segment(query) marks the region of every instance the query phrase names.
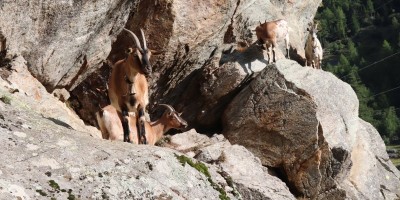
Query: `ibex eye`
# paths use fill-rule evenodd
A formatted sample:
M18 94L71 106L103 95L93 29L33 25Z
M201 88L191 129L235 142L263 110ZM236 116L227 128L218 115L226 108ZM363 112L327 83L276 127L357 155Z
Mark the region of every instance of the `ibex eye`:
M124 80L125 78L125 82L129 84L133 84L133 83L125 74Z

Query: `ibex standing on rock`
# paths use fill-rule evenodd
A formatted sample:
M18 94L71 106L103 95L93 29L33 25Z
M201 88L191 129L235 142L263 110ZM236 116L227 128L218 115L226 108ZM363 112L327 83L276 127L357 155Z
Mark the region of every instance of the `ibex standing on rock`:
M136 48L130 48L127 58L119 61L114 64L108 83L109 88L108 93L111 103L123 117L122 124L124 132L124 142L132 142L129 138L129 133L130 133L128 121L128 112L133 112L137 119L139 139L139 143L147 144L145 133L145 108L149 102L148 85L146 75L150 75L152 68L149 59L153 52L154 56L157 52L154 51L147 48L146 40L143 32L141 29L143 44L143 48L140 44L139 40L135 34L129 30L123 29L126 31L133 37Z
M150 123L146 121L145 123L146 137L149 145L154 145L170 128L181 129L186 128L187 123L184 119L180 117L180 113L176 112L172 106L165 104L158 104L167 108L167 109L159 119ZM112 105L107 105L109 106L104 107L100 112L96 113L98 124L101 130L103 139L116 140L122 141L124 137L122 125L118 114L116 110ZM133 113L132 113L129 118L129 125L130 129L129 140L136 144L139 144L139 140L137 136L136 118Z
M321 66L323 54L323 50L320 42L317 36L318 31L317 26L318 28L318 23L314 24L310 22L309 24L309 28L306 29L309 33L309 35L306 42L305 50L306 62L306 66L310 66L310 64L313 68L320 69L321 69Z
M289 30L287 21L283 20L284 19L279 19L279 20L268 22L266 22L257 26L255 30L258 41L263 45L265 44L266 51L267 49L269 62L271 62L271 57L270 53L272 52L272 56L273 62L276 62L275 51L276 46L277 48L277 41L282 39L285 41L286 47L286 57L289 58Z

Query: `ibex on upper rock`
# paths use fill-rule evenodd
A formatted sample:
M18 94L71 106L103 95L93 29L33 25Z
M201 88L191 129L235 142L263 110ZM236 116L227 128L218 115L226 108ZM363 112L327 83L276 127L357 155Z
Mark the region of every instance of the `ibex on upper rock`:
M275 49L277 46L277 41L282 39L285 41L286 49L286 57L289 58L289 30L287 21L283 20L284 19L279 19L279 20L268 22L263 23L263 25L260 21L260 25L256 27L255 32L256 30L256 35L259 43L260 42L264 47L268 51L268 57L269 61L267 62L271 62L271 54L270 56L271 50L273 55L272 56L273 62L276 62Z
M310 22L308 27L307 30L309 33L309 35L306 42L305 50L306 62L306 66L310 66L310 64L313 68L320 69L321 69L321 65L323 56L323 50L320 42L317 36L318 31L317 26L318 28L318 23L314 24Z
M165 133L172 128L177 129L182 129L187 127L187 123L184 119L180 117L180 113L176 112L172 106L165 104L158 104L167 108L167 109L159 119L150 123L146 121L145 124L146 136L148 144L153 145L162 137L164 133ZM101 130L103 139L122 141L124 137L122 125L120 119L121 116L119 116L116 110L112 105L107 105L109 106L104 107L100 112L96 113L98 124ZM130 135L129 133L129 140L136 144L139 144L139 140L137 132L136 118L132 112L129 118Z
M142 29L140 30L142 35L143 47L141 46L138 38L131 30L123 29L126 31L133 37L136 48L130 48L128 54L127 58L119 61L114 64L108 83L108 93L111 103L123 117L122 123L124 132L124 141L131 142L129 138L128 112L133 112L137 118L137 121L139 125L139 132L140 138L139 142L145 144L147 143L145 135L145 117L144 115L146 106L149 102L148 85L147 78L145 77L151 73L152 69L149 59L152 54L156 55L158 52L151 50L147 48L146 40Z

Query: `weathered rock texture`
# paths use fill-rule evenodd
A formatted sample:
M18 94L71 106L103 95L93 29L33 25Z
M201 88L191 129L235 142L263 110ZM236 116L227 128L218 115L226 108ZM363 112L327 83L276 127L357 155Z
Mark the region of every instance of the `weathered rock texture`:
M197 133L193 130L189 132L173 136L174 147L180 146L179 151L191 153L187 149L198 149L206 147L197 160L203 160L210 176L193 167L187 163L183 165L177 157L180 153L171 149L146 146L131 145L126 143L104 141L99 138L99 131L92 127L85 126L82 121L52 94L47 93L46 89L28 73L23 57L16 57L9 60L10 70L7 78L0 79L0 144L0 148L2 152L0 167L0 199L41 199L45 198L70 199L190 199L218 199L224 194L231 199L260 199L272 198L295 199L282 181L267 174L259 159L242 147L237 146L233 147L221 135L211 138ZM222 172L221 164L213 165L226 155ZM238 155L241 161L236 165ZM200 163L193 158L193 163ZM252 171L245 170L252 167ZM0 72L5 71L0 67Z
M216 175L212 176L221 178L215 178L216 182L224 187L228 193L232 198L251 199L296 199L290 192L287 186L278 178L269 174L268 169L262 166L260 159L256 157L249 151L242 146L236 145L232 145L221 135L214 135L212 138L196 133L193 129L185 133L173 135L170 139L170 143L166 145L196 159L208 164L211 173Z
M208 0L204 1L164 0L134 1L123 0L103 1L37 1L18 0L14 1L0 1L0 57L1 95L0 138L3 150L0 177L0 197L6 199L39 195L62 198L73 195L83 198L105 198L118 199L129 198L216 199L220 194L217 187L222 185L230 198L257 199L290 199L303 197L313 199L395 199L400 197L399 171L394 168L384 150L384 144L375 129L358 118L358 101L352 89L329 73L301 67L293 61L281 60L275 65L267 65L266 55L255 42L254 28L261 22L282 18L288 21L290 28L291 57L301 64L307 27L322 0L292 1L264 0ZM164 51L163 55L152 58L153 72L150 78L151 92L150 112L157 103L171 103L193 127L202 132L212 133L221 129L233 145L223 139L203 137L198 141L173 147L206 163L217 185L212 184L210 179L187 165L183 166L174 157L175 151L151 147L133 147L127 144L101 141L86 136L99 137L99 132L92 127L85 126L67 106L45 92L59 89L52 94L65 101L69 95L63 88L71 92L69 104L88 122L94 125L93 114L108 103L104 86L111 68L103 63L108 58L112 63L122 58L127 47L132 46L131 37L120 30L125 26L137 33L143 27L150 48ZM278 172L276 177L270 176L261 163ZM101 66L104 66L82 84L86 77ZM281 41L277 58L283 58ZM251 168L251 173L241 168ZM30 76L30 71L39 81ZM177 136L171 141L177 143Z
M123 28L131 11L132 5L138 1L126 0L108 0L68 1L64 0L58 1L47 0L41 1L17 0L19 1L0 1L0 29L6 39L6 43L10 54L22 54L27 61L31 73L50 91L57 87L65 87L70 91L90 74L101 66L111 50L111 46L117 35Z
M23 110L38 113L42 117L52 121L57 124L79 131L84 132L95 137L100 138L100 132L94 127L85 125L83 121L78 117L74 111L65 104L61 102L55 97L47 92L43 85L28 72L26 62L20 55L9 60L9 68L0 68L0 74L5 74L6 71L8 76L0 78L0 97L4 96L11 99L11 105L14 107L22 108Z
M132 145L127 143L106 141L89 137L79 132L55 124L51 121L33 112L12 109L9 105L0 102L3 111L0 116L1 127L0 132L1 151L0 178L0 199L98 199L218 199L220 193L214 189L206 176L187 164L183 166L176 157L179 153L174 151L157 147Z
M243 145L261 159L262 163L268 166L283 169L296 195L316 199L338 199L353 198L392 199L391 197L400 197L400 190L399 173L389 160L382 140L376 130L358 118L358 99L350 86L338 79L330 73L309 68L303 68L294 61L280 60L274 65L269 65L245 88L237 95L227 108L224 114L224 133L231 143Z
M175 148L183 152L187 152L189 157L191 151L197 149L197 159L205 162L209 176L188 164L183 164L177 156L182 154L170 149L157 147L132 145L127 143L106 141L96 138L90 137L92 130L82 124L78 125L72 120L73 116L56 119L45 115L52 114L56 115L66 110L61 104L41 86L21 67L15 65L24 66L20 57L11 62L14 70L9 77L10 82L0 79L0 144L1 155L0 172L0 199L48 199L52 198L61 199L220 199L222 195L235 199L295 199L286 186L281 180L268 174L267 169L262 166L260 160L242 146L232 145L221 135L211 138L197 133L193 130L182 134L174 135L171 139ZM30 84L13 84L17 76ZM49 107L47 111L41 108L55 103L55 107ZM24 90L30 89L35 95ZM193 158L193 163L200 163Z
M248 58L240 53L227 51L231 47L235 48L237 43L252 45L256 40L255 31L251 31L261 22L283 18L287 20L290 26L291 56L294 57L298 54L303 54L307 23L312 20L321 0L293 1L245 0L209 0L205 1L163 0L140 1L137 10L128 21L126 27L132 30L139 35L139 28L143 28L147 38L149 48L166 51L163 55L153 57L154 67L150 85L151 89L150 113L156 103L170 103L178 110L184 112L183 116L188 120L191 126L206 132L220 128L220 117L230 98L238 92L237 85L245 84L248 75L265 66L265 57L262 50L253 46L250 51L258 51L258 55ZM109 57L113 62L124 57L125 50L134 43L127 33L121 33L116 42ZM105 98L97 91L89 92L85 89L78 87L74 93L80 94L86 91L88 97L78 97L79 107L91 107L85 103L85 99L98 98ZM82 116L86 122L92 122L95 116L82 112ZM96 82L97 76L89 77L88 82ZM278 59L283 57L282 51L277 50ZM218 80L220 76L228 77L227 80ZM199 90L204 87L209 87L210 90ZM282 42L278 49L284 49ZM242 71L239 77L237 75L238 71ZM213 90L219 90L214 95ZM104 87L104 84L96 87ZM96 109L90 112L95 113Z

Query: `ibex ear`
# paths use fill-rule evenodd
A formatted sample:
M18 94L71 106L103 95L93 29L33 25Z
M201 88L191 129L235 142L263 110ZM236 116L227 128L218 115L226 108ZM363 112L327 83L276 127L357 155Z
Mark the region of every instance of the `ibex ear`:
M183 112L180 112L179 114L178 112L178 116L181 116Z
M153 50L149 49L152 55L158 55L163 53L166 51L161 51Z

